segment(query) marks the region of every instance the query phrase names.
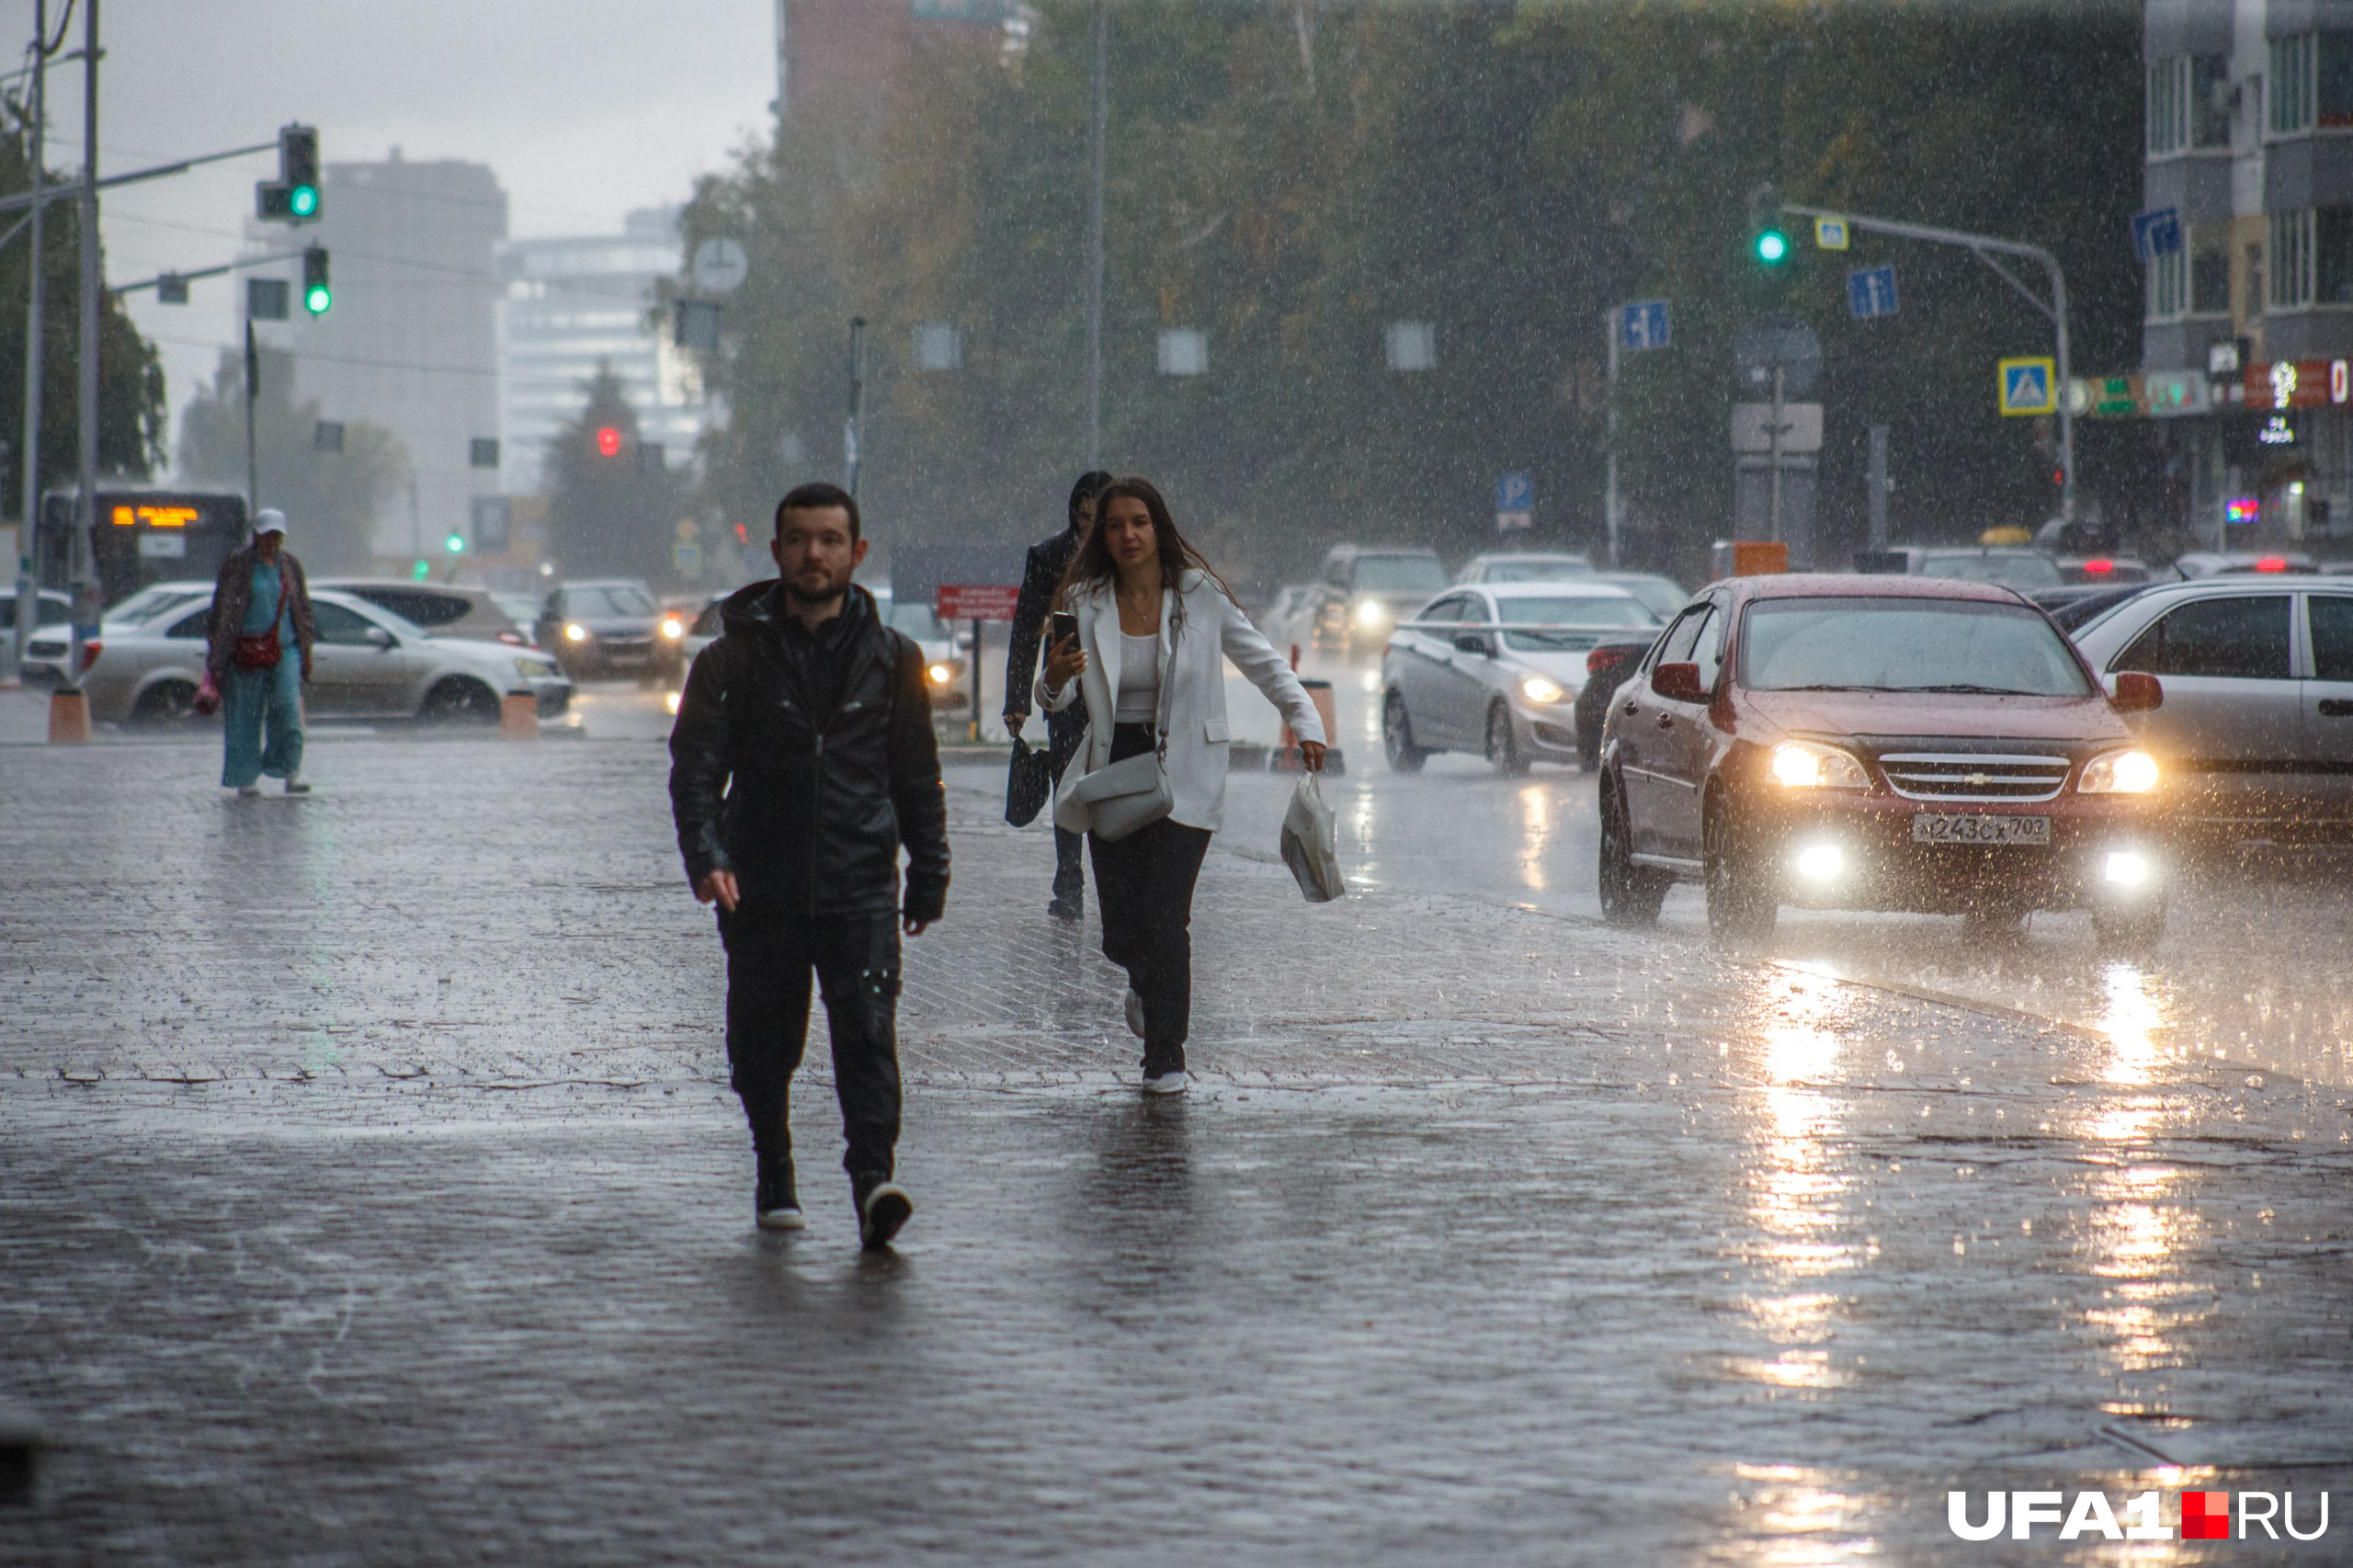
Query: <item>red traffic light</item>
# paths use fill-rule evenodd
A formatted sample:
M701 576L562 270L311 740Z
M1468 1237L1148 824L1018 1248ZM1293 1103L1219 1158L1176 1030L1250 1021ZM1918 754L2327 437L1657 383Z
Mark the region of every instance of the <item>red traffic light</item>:
M600 455L609 458L619 456L622 443L620 432L614 426L603 426L597 429L595 437L597 448Z

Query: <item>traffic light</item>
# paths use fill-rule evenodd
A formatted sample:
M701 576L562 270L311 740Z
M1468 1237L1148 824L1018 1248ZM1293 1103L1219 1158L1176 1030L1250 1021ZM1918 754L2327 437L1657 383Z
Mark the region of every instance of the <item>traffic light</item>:
M322 203L319 178L317 132L314 128L299 125L282 127L279 135L279 175L276 181L256 182L256 214L261 221L298 223L317 218Z
M291 125L280 129L280 180L287 187L289 212L295 220L308 220L319 214L320 198L316 129L308 126Z
M608 426L597 428L594 435L597 453L608 459L618 457L622 444L621 433L615 427Z
M1749 208L1750 249L1754 259L1768 268L1779 267L1790 256L1790 244L1783 223L1777 189L1770 182L1757 186L1751 195Z
M454 555L463 554L466 547L466 542L462 535L457 532L452 532L445 539L445 548L449 554Z
M329 255L325 248L313 244L303 253L303 305L313 316L325 314L332 303L332 291L329 280Z

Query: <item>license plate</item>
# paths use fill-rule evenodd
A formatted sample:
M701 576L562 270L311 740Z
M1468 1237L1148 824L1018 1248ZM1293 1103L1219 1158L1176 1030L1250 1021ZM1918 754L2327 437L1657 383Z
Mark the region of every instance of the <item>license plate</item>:
M2006 845L2048 846L2051 838L2051 820L2048 816L1921 812L1913 817L1911 836L1914 843L1960 845Z

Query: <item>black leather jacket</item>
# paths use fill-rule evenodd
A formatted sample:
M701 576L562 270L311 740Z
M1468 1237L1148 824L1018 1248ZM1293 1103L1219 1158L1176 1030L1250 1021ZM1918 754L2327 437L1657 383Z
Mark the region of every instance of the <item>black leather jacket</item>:
M1035 706L1032 686L1038 671L1044 633L1054 593L1080 542L1074 528L1070 528L1029 548L1025 561L1025 572L1009 635L1006 684L1006 711L1028 714ZM1085 724L1084 713L1068 710L1048 715L1050 729L1058 734L1067 729L1074 742Z
M910 919L939 918L949 878L944 796L921 652L913 642L885 626L865 589L851 587L840 699L827 713L811 710L798 662L786 645L779 585L771 580L740 589L722 607L722 632L693 663L672 735L670 790L678 841L690 884L715 869L733 871L747 909L804 915L900 910ZM904 903L900 900L898 860L903 845L908 855Z

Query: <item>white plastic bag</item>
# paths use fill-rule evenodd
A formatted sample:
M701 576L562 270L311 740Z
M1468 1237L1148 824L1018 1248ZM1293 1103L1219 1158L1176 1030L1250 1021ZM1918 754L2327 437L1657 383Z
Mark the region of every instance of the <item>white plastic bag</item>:
M1322 799L1317 773L1308 772L1302 776L1288 809L1280 838L1280 853L1307 901L1319 903L1337 900L1345 894L1346 887L1336 852L1336 823L1333 812Z

